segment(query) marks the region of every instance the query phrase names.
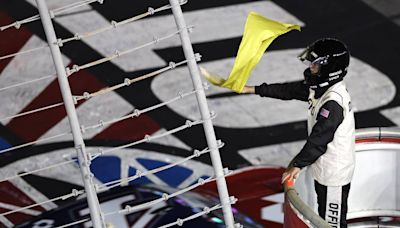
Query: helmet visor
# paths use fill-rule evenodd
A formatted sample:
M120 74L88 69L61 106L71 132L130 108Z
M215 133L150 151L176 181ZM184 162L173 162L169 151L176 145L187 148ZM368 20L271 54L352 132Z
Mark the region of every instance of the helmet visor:
M312 65L319 65L319 66L328 64L328 56L319 57L317 54L309 50L309 48L307 48L299 55L298 56L299 60L309 67Z

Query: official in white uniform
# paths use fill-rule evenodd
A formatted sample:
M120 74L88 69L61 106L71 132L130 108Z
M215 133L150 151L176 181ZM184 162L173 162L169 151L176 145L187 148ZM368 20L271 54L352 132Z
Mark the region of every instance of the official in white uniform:
M355 163L355 126L354 115L351 105L351 100L343 80L348 68L350 57L348 49L341 41L331 38L324 38L314 42L299 55L299 59L309 67L304 71L304 80L290 83L272 84L264 84L257 86L245 86L243 93L254 93L264 97L270 97L285 100L295 99L309 102L308 119L308 136L307 141L301 151L296 155L291 164L282 177L282 182L289 178L296 178L303 167L310 166L315 183L315 190L317 194L318 210L319 215L323 218L333 227L347 227L346 219L347 209L347 200L350 188L350 183L353 175Z

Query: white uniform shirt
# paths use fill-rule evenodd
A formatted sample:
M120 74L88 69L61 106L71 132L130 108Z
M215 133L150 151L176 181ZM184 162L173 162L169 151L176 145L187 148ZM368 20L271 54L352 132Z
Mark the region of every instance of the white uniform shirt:
M315 161L311 166L311 172L315 180L326 186L342 186L350 183L354 172L355 162L355 127L354 114L351 105L351 100L343 80L330 87L320 98L316 99L314 97L314 91L310 90L309 100L310 102L310 106L308 118L308 132L310 134L313 127L317 121L317 117L323 104L332 100L337 102L343 109L343 121L336 130L333 140L329 143L328 143L326 152Z

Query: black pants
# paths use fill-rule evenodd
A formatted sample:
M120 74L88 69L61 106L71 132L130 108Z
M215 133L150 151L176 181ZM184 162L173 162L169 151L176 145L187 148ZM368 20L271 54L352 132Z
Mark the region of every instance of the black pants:
M347 228L346 216L348 208L347 203L348 196L350 188L350 183L344 186L334 187L321 185L316 181L314 181L316 194L317 194L318 210L319 215L324 219L334 228Z

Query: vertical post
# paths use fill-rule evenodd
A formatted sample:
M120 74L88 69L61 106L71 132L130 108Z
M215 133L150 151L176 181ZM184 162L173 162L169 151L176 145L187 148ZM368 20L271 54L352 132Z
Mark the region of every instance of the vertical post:
M102 228L104 227L99 203L92 179L92 174L90 171L90 158L86 152L84 143L79 125L79 123L71 91L67 77L60 50L58 45L54 28L50 17L48 8L44 0L36 0L37 5L47 39L55 66L58 78L59 85L71 128L80 166L83 181L86 194L92 222L94 228Z
M196 95L202 119L205 121L203 125L204 130L208 146L211 150L210 155L215 172L218 191L222 206L226 227L234 227L234 221L226 182L224 175L223 168L214 130L209 111L204 90L200 89L202 84L197 64L188 32L181 8L178 0L169 0L175 20L177 26L180 31L180 37L185 57L188 61L188 66L194 87L197 91Z

